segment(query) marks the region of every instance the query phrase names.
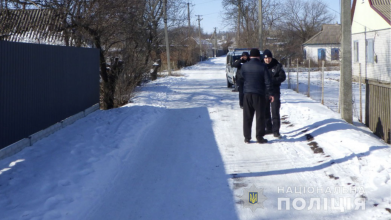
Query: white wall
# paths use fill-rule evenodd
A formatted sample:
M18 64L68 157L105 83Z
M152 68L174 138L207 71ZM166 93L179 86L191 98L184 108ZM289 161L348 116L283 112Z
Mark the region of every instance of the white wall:
M352 34L352 63L353 67L352 69L352 73L354 77L358 77L359 73L359 63L361 63L361 76L364 77L366 76L370 79L378 80L387 82L391 82L391 27L390 29L373 32L364 33L356 34ZM374 55L377 56L377 62L375 61L372 63L366 63L366 50L365 39L374 39ZM354 57L354 44L355 40L359 42L359 62L355 62Z
M371 8L368 0L364 0L364 3L362 3L362 0L357 0L352 26L352 34L361 33L365 31L365 26L367 29L367 31L376 30L386 29L390 28L390 26L376 11Z
M326 61L328 61L334 63L339 63L339 60L335 60L331 61L331 48L339 48L340 50L340 45L338 44L326 44L324 45L308 45L304 46L304 50L306 50L306 55L307 55L306 59L312 59L312 60L317 62L318 60L318 49L322 48L326 49ZM340 54L341 57L341 51L339 54Z

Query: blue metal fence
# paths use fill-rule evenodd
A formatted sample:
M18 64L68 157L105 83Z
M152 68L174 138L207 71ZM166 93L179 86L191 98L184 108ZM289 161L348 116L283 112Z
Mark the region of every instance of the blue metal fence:
M99 102L99 50L88 48L80 48L10 42L0 41L0 149L45 128L50 126Z

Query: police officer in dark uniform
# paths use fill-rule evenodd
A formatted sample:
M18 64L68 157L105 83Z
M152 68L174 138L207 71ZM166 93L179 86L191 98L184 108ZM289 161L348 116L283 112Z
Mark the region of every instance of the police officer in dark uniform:
M267 98L266 101L266 109L265 113L266 123L266 129L265 134L269 134L273 133L274 137L280 137L279 128L280 130L280 108L281 104L280 97L280 87L281 83L285 81L286 77L285 71L282 66L277 60L273 58L271 50L266 49L263 53L263 57L269 71L270 76L272 80L273 89L274 93L274 102L270 102Z

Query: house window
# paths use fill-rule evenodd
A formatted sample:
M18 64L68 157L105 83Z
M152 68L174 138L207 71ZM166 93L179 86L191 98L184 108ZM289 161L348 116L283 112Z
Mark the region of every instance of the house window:
M339 60L339 49L337 48L331 48L331 60Z
M353 50L354 54L354 62L359 62L359 43L358 41L354 41L354 52Z
M374 61L374 40L372 39L368 39L366 42L366 53L367 63L373 63Z
M318 51L318 60L325 60L326 58L326 50L323 48L319 48Z
M306 53L306 49L303 49L303 59L306 60L307 58Z

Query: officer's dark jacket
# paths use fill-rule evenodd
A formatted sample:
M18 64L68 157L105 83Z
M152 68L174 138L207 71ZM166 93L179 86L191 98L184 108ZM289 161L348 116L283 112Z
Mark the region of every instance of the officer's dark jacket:
M265 94L273 95L273 88L271 78L267 68L266 64L262 63L259 59L252 58L249 62L244 63L241 68L241 70L244 80L244 93L250 93L257 94L263 96L267 95Z
M280 93L280 84L286 80L286 75L284 70L282 66L277 60L273 58L271 62L268 64L266 64L270 74L272 81L274 93L275 95L279 95Z

